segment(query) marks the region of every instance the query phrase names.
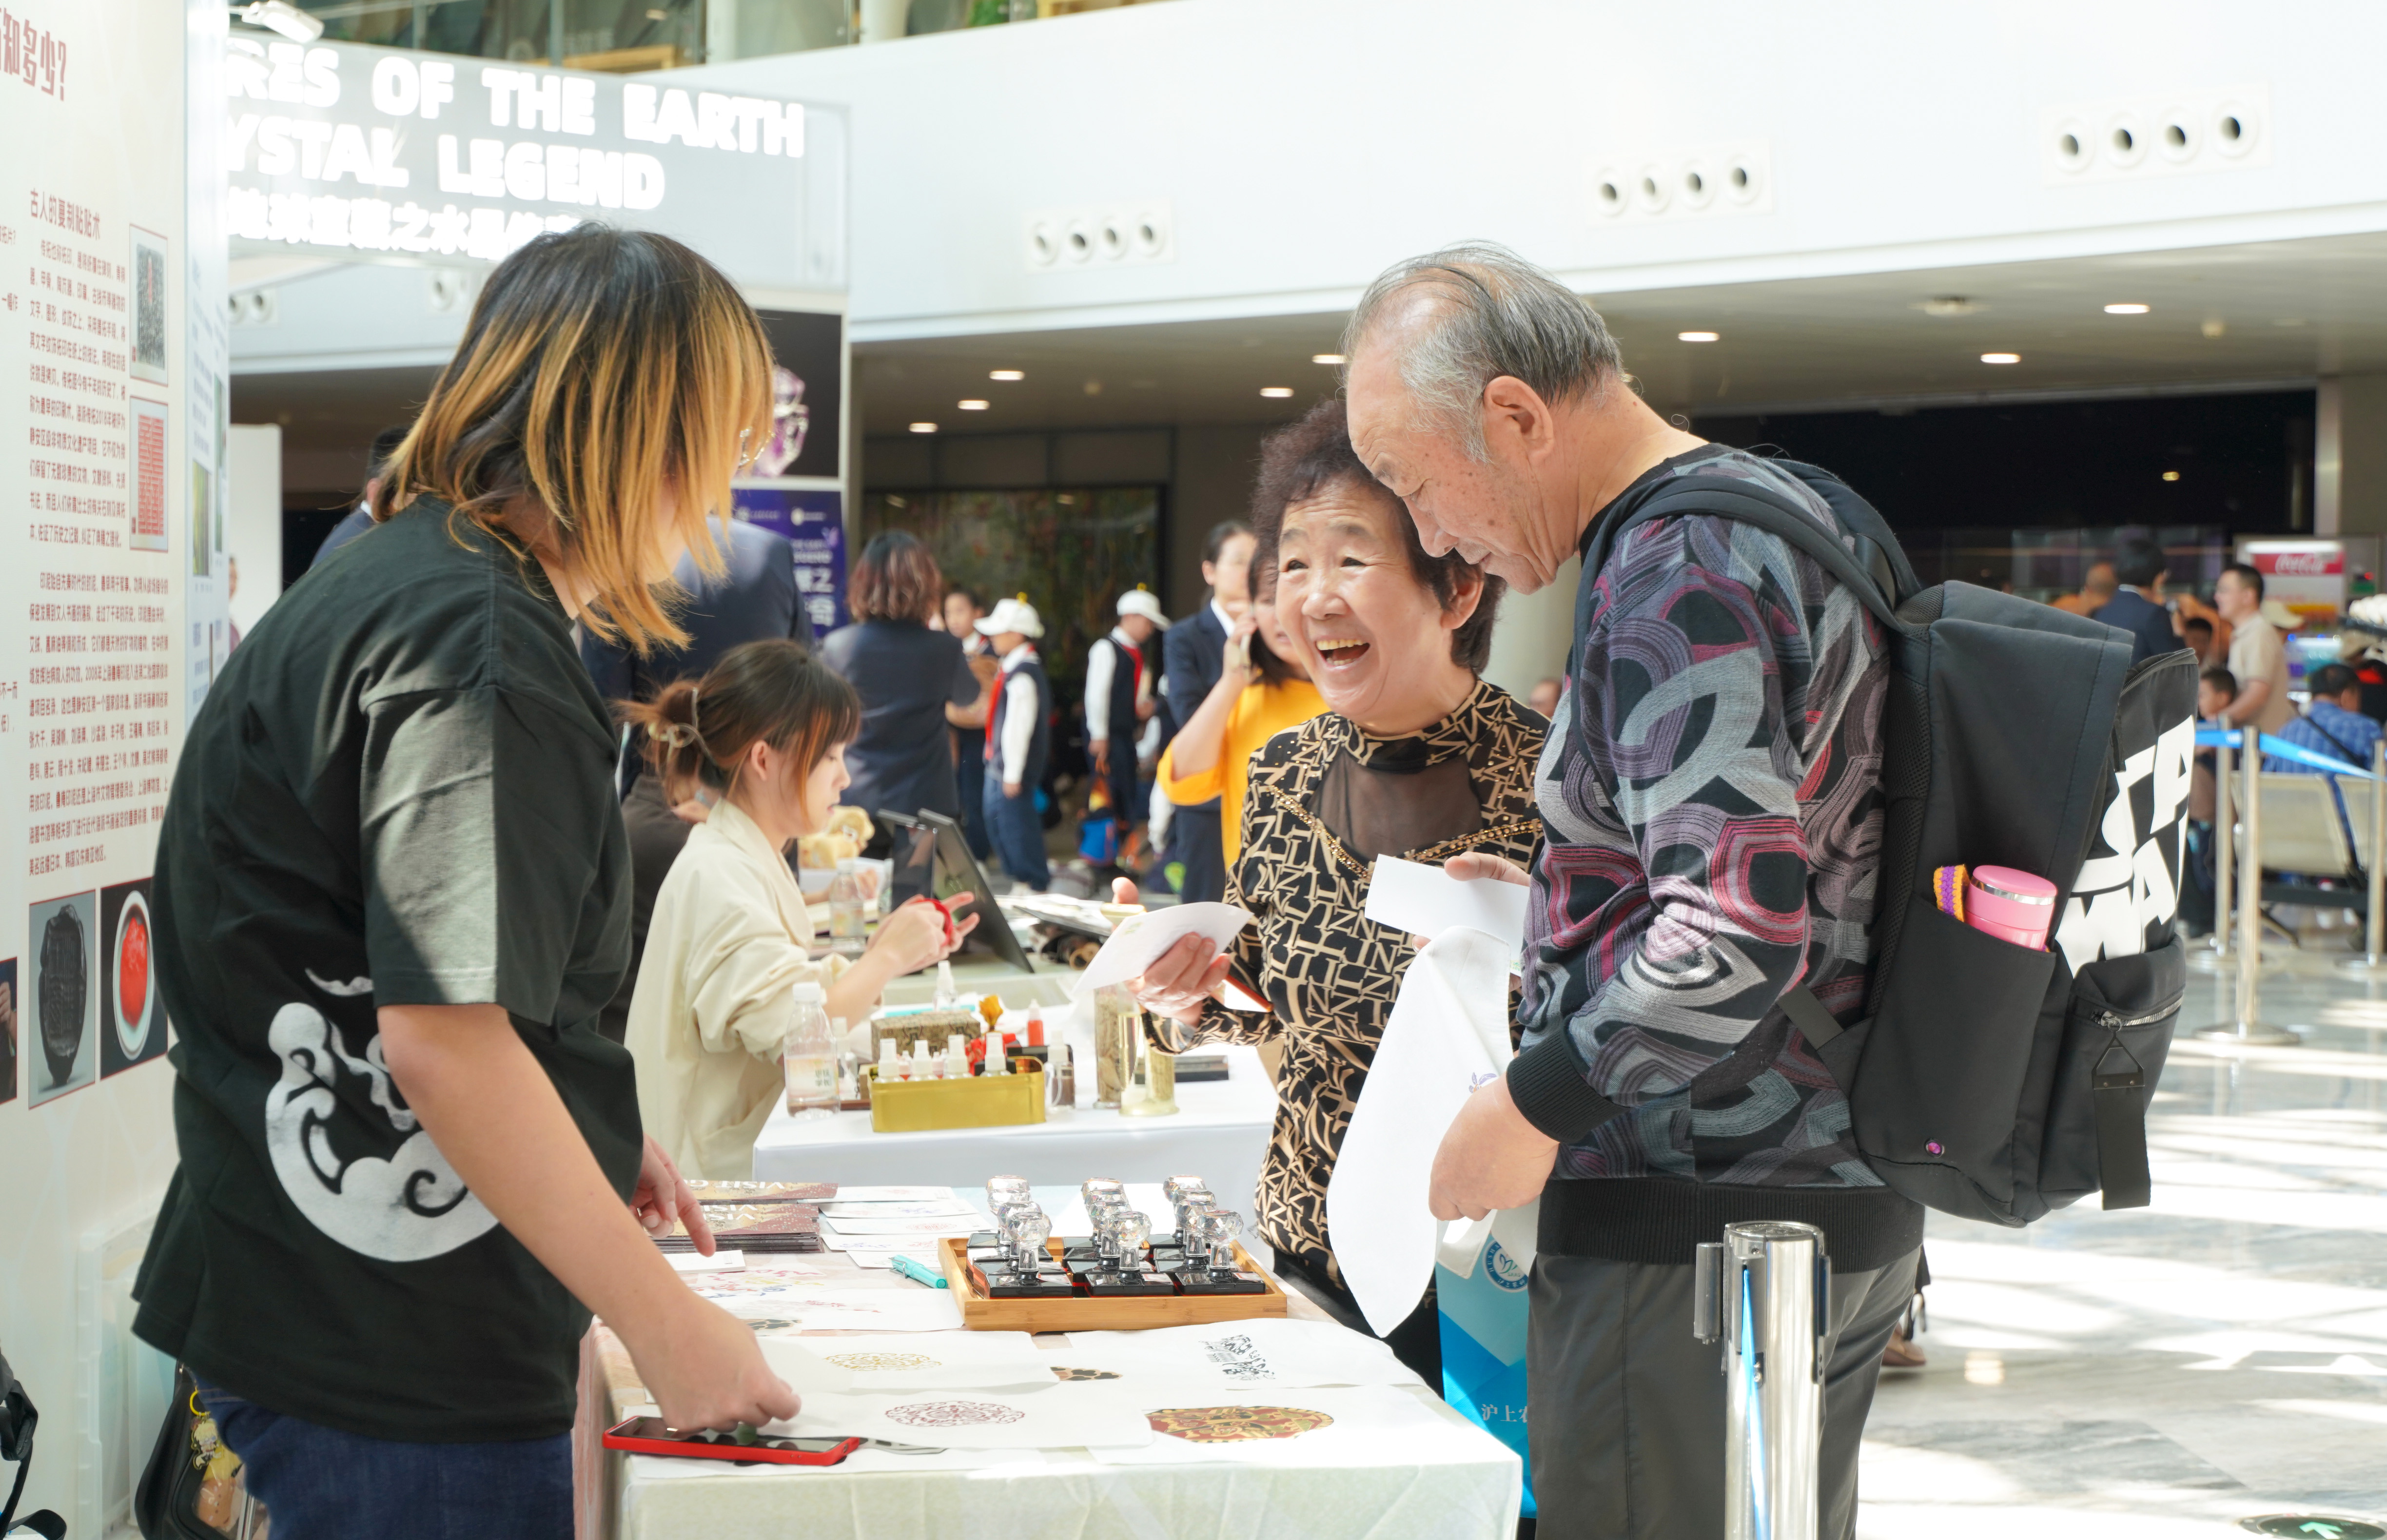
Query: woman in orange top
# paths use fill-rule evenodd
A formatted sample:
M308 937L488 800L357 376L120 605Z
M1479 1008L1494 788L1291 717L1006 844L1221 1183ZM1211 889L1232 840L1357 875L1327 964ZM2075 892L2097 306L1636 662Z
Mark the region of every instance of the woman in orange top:
M1171 742L1157 769L1158 782L1171 803L1188 807L1219 798L1224 858L1231 868L1241 848L1241 823L1250 757L1271 738L1327 711L1327 705L1303 669L1289 660L1300 655L1278 620L1273 585L1231 632L1219 680Z

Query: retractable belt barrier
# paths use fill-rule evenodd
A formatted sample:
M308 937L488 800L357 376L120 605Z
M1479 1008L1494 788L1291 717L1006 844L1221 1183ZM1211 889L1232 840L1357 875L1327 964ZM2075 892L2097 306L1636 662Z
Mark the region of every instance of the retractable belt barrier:
M2261 959L2261 924L2260 893L2262 875L2260 788L2263 758L2267 752L2311 764L2330 772L2370 779L2370 774L2259 732L2252 748L2244 745L2245 730L2199 728L2196 737L2200 745L2209 744L2224 751L2240 748L2241 805L2237 813L2245 848L2239 862L2238 955L2233 1021L2198 1029L2198 1038L2246 1046L2292 1046L2301 1042L2300 1035L2259 1019L2257 981ZM2227 849L2232 830L2221 823L2216 831ZM2223 919L2216 911L2216 928Z
M1726 1540L1816 1540L1820 1521L1820 1443L1825 1344L1830 1332L1830 1274L1824 1233L1816 1227L1785 1220L1728 1223L1723 1242L1700 1243L1696 1252L1693 1334L1699 1343L1721 1343L1722 1370L1726 1380Z

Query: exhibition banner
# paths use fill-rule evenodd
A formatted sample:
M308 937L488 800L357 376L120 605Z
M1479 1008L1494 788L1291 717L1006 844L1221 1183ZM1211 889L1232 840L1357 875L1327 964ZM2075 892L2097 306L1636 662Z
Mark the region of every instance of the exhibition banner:
M356 254L367 259L495 262L537 234L590 219L675 234L703 227L705 254L748 289L841 292L845 287L844 118L840 109L511 63L331 42L299 44L247 33L232 38L223 81L226 113L222 148L233 254ZM729 221L714 216L727 209L767 211L767 217Z
M848 566L841 492L778 481L748 479L733 485L733 505L736 518L770 529L789 538L795 546L795 575L800 599L816 638L850 623L852 617L846 602Z

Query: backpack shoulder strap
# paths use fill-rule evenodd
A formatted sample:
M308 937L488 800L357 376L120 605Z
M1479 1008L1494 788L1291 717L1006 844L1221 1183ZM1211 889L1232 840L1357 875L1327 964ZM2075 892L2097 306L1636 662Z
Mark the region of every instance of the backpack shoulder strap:
M1613 512L1596 526L1584 554L1584 594L1587 604L1591 579L1605 563L1616 542L1630 529L1661 518L1691 515L1722 517L1761 527L1813 559L1863 602L1886 627L1901 636L1913 636L1917 628L1898 615L1896 606L1914 591L1914 577L1895 540L1872 507L1850 492L1841 503L1825 499L1836 520L1858 543L1856 555L1814 523L1812 516L1761 485L1739 477L1693 473L1660 485L1636 502ZM1873 534L1845 529L1851 512L1859 524L1875 525ZM1812 468L1792 466L1793 474ZM1578 632L1587 615L1579 613Z

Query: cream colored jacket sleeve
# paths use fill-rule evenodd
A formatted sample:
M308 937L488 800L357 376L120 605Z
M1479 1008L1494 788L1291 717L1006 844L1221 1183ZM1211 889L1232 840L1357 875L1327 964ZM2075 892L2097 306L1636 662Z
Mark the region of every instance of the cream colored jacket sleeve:
M626 1041L637 1063L640 1112L647 1130L688 1173L718 1180L751 1177L753 1141L784 1091L779 1058L793 1020L792 985L807 981L827 985L844 970L843 959L811 960L804 944L812 935L809 913L787 865L743 815L726 803L692 833L659 893L633 998Z

